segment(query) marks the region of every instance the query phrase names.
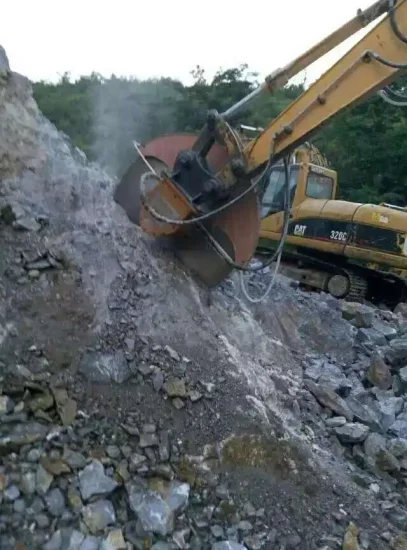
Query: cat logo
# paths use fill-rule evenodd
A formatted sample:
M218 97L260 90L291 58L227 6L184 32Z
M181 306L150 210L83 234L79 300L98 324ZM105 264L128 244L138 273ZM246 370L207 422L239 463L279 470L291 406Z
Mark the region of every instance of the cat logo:
M389 220L387 216L383 215L378 212L373 212L372 215L372 219L375 223L376 222L387 224Z

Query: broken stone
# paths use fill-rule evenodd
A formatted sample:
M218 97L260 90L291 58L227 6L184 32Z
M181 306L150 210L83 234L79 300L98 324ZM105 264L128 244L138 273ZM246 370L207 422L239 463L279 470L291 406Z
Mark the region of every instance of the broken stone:
M11 485L5 489L3 493L4 496L6 500L10 501L14 501L19 498L20 494L20 492L17 486L15 485Z
M76 415L77 407L76 403L73 399L69 398L67 391L64 389L58 388L54 388L53 391L54 396L58 413L62 423L65 426L69 426L74 422Z
M45 456L41 458L41 464L48 472L54 476L57 476L65 473L69 473L71 471L67 463L62 460L58 459L53 461L49 457Z
M176 399L175 397L172 401L173 404L176 409L179 410L185 407L185 402L181 399L178 396Z
M407 359L407 340L398 338L400 339L395 339L391 341L389 346L386 350L385 355L386 360L390 365L395 366L399 364L403 361Z
M344 537L343 545L342 550L359 550L360 546L359 545L359 540L360 530L358 526L354 523L350 522Z
M366 438L369 432L369 427L364 425L360 423L349 423L336 429L335 427L335 432L341 442L346 443L359 443L363 442Z
M164 348L166 352L170 355L170 357L176 361L180 362L180 357L178 353L172 348L168 345L167 344Z
M140 434L140 439L139 443L141 448L145 448L150 447L157 446L159 445L159 441L157 435L153 433L142 433L144 434Z
M63 494L59 488L56 488L51 490L45 495L45 499L49 513L54 516L61 516L65 509L65 499Z
M159 487L160 491L150 489L144 481L140 480L136 482L131 482L126 485L130 505L132 509L137 515L144 529L160 535L165 536L173 531L174 527L174 517L176 513L184 509L188 501L189 491L189 484L173 481L169 483L164 483Z
M54 478L52 475L47 472L40 463L37 468L36 475L36 491L41 495L45 495L49 489L51 485Z
M19 448L24 445L28 445L43 439L46 437L48 429L44 424L33 422L29 423L23 424L17 424L8 435L0 438L0 456L13 452L18 451Z
M164 384L164 389L167 394L171 397L186 397L187 393L185 383L185 381L179 378L169 378Z
M345 417L341 416L337 416L337 417L328 418L325 420L325 424L329 427L332 428L339 427L345 425L347 421Z
M14 408L14 402L8 396L4 395L0 395L0 416L10 413Z
M88 536L86 537L85 537L81 545L79 550L100 550L100 546L101 542L99 537L92 536Z
M391 472L398 471L400 470L400 464L396 457L386 449L381 449L377 455L377 463L380 469Z
M40 230L41 226L34 218L26 216L27 217L22 217L17 219L13 222L12 223L12 227L17 230L27 231L31 231L36 232Z
M212 545L212 550L247 550L246 546L243 545L235 541L231 540L227 540L225 541L217 542Z
M306 387L315 397L322 405L330 409L340 416L343 416L349 421L353 420L354 415L344 400L336 393L331 388L318 385L309 380L305 380L304 384Z
M367 379L374 385L383 390L389 389L392 385L392 378L391 373L389 368L384 361L381 356L375 355L372 359L370 365L367 375Z
M107 354L103 355L99 353L92 353L84 357L79 368L82 373L92 380L100 382L106 382L113 381L119 384L124 382L131 377L132 373L123 351L119 350L112 354Z
M195 390L191 390L189 393L189 397L192 402L196 402L200 400L203 396L199 391Z
M71 469L75 470L84 468L86 465L86 460L82 453L66 448L63 455L63 459L65 462Z
M90 504L89 504L83 508L82 513L83 520L91 533L96 534L106 528L107 526L112 525L116 522L116 516L114 508L111 502L107 500L99 500Z
M367 406L362 404L355 398L350 396L346 399L346 403L351 411L352 411L356 420L370 427L372 430L381 431L381 426L380 419L376 412Z
M399 439L392 439L389 443L388 448L391 453L397 458L401 459L407 457L407 439L397 438Z
M384 346L387 344L387 340L384 335L379 332L373 328L360 328L356 335L355 341L361 343L366 344L370 344L374 346Z
M350 302L342 302L341 304L342 314L343 318L351 322L357 328L368 328L372 327L374 316L373 310L362 305L362 304Z
M118 485L118 483L106 475L102 463L98 460L94 460L79 473L79 484L81 495L84 500L88 500L94 496L98 496L107 495L114 491Z
M110 531L106 539L102 543L99 550L125 550L127 547L123 535L122 531L119 529L115 529L117 530Z

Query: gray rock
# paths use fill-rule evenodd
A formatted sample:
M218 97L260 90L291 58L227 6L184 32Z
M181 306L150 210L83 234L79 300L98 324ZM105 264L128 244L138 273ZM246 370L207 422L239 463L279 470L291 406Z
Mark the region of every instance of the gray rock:
M211 532L214 537L218 539L224 537L224 532L223 528L219 525L217 525L215 524L210 527Z
M346 399L346 403L351 411L354 413L354 417L357 421L367 425L373 430L377 431L381 431L381 426L380 419L376 412L367 406L363 404L357 399L351 396Z
M382 357L376 354L372 357L368 372L367 373L367 379L374 385L381 389L385 390L389 389L392 385L392 376L390 370L388 366L384 361Z
M49 489L51 485L53 480L53 476L45 470L40 463L37 468L36 475L36 491L41 495L45 495Z
M21 476L21 489L24 494L29 495L34 493L35 492L36 484L36 476L34 472L27 472Z
M366 438L369 432L369 427L364 425L360 423L349 423L345 425L337 428L335 428L335 432L341 442L346 443L359 443L363 442Z
M390 432L400 438L407 438L407 413L402 413L390 426L389 428Z
M83 469L86 465L86 460L83 454L79 452L71 450L72 449L66 449L64 452L63 456L63 460L67 463L72 470Z
M63 546L61 550L75 550L82 549L82 545L85 538L85 537L81 532L77 530L73 530L70 536L66 538L66 541L64 541Z
M398 329L393 326L387 323L376 321L374 324L374 328L383 335L386 339L390 341L397 337L398 333Z
M385 471L394 472L400 470L400 464L396 457L390 452L386 449L383 449L378 452L377 457L377 464L379 468Z
M176 361L180 362L180 357L178 353L172 348L168 345L167 344L164 348L166 352L170 355L170 357Z
M86 536L81 545L79 549L80 550L99 550L101 542L101 540L99 537L91 536Z
M231 540L225 540L227 541L217 542L212 545L212 550L247 550L246 546L243 545L235 541Z
M389 441L388 447L389 451L397 458L401 459L407 457L407 439L397 438L398 439L393 439Z
M342 315L345 320L351 321L353 325L357 328L368 328L372 327L374 316L374 310L359 303L346 302L341 303Z
M59 488L55 488L50 491L45 495L45 499L49 513L56 517L62 515L65 509L65 499L63 494Z
M172 377L167 380L164 384L164 389L167 394L171 397L186 397L187 393L185 384L184 380L176 377Z
M3 493L6 500L10 501L14 501L19 498L20 494L20 492L17 486L15 485L11 485L5 489Z
M371 466L374 466L380 451L386 450L387 445L386 440L382 435L375 433L370 433L365 440L363 445L364 451L369 461Z
M322 405L330 409L340 416L343 416L349 421L353 420L354 415L344 400L336 393L331 388L322 386L316 384L309 380L305 380L304 383L305 387L309 390Z
M35 422L29 422L25 424L17 424L7 436L0 437L0 456L18 451L20 447L34 443L43 439L47 436L48 429L46 425Z
M132 374L131 369L127 361L124 352L119 350L112 354L91 353L83 358L79 368L82 373L86 375L89 379L101 382L106 382L113 381L117 383L124 383Z
M26 506L25 501L21 498L19 498L13 502L13 508L16 513L22 514L25 512Z
M144 530L165 536L173 531L174 527L174 517L176 513L184 509L188 502L190 486L185 483L181 483L174 481L168 484L164 495L150 489L146 483L141 479L129 483L126 485L130 506L137 516L141 523Z
M6 395L0 395L0 416L10 413L14 408L14 403L11 398Z
M403 388L407 388L407 366L402 368L401 368L398 373L398 375L402 384Z
M152 433L144 433L140 435L140 438L139 443L141 448L154 447L158 446L159 444L159 440L156 434Z
M390 346L386 349L385 354L385 358L388 363L393 366L399 365L399 364L407 359L407 340L398 338L391 341Z
M384 431L387 431L394 423L397 415L401 412L403 405L403 399L399 397L389 396L382 396L379 394L377 394L378 400L375 404L375 407L379 414L380 422Z
M35 218L28 216L24 217L19 218L12 223L13 228L17 230L26 231L31 231L36 232L40 230L41 229L41 225L35 220Z
M319 384L325 387L329 387L336 392L342 392L341 393L351 390L352 386L351 382L347 380L345 375L340 368L333 364L328 362L324 362L321 369L321 373L318 380Z
M108 445L106 448L106 452L109 457L113 459L117 459L121 454L121 452L118 446L116 445Z
M123 537L122 531L119 529L114 529L116 530L110 531L106 539L101 542L100 550L126 550L127 546Z
M379 332L373 328L360 328L356 335L355 341L360 343L367 344L371 344L379 347L387 345L387 340L384 335Z
M107 526L115 524L116 520L116 514L112 503L107 500L99 500L90 504L89 504L83 508L82 513L83 520L86 525L92 534L96 534L106 528Z
M50 539L44 546L44 550L61 550L62 542L62 534L60 530L57 530Z
M39 528L40 527L42 529L49 527L50 523L50 521L47 515L43 514L38 514L35 516L35 520Z
M10 69L9 61L6 52L4 48L0 45L0 73L6 73L11 70Z
M339 427L345 425L347 421L345 417L341 416L335 416L337 417L327 418L325 421L325 423L328 427L333 428Z
M395 307L394 312L395 313L403 318L407 319L407 304L403 302L401 302Z
M81 494L83 499L87 500L94 496L102 496L107 495L114 491L118 485L118 483L106 475L102 463L98 460L94 460L79 473L79 485Z

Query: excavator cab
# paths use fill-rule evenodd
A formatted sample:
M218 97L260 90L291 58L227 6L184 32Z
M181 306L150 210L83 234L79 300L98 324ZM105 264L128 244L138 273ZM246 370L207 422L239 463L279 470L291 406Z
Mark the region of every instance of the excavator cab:
M335 199L337 194L337 173L331 169L308 162L308 159L301 162L296 162L297 158L294 155L294 161L289 167L289 175L290 205L293 210L307 199L324 200ZM261 207L261 211L262 227L267 223L267 218L273 215L284 211L284 190L286 178L286 172L283 164L279 164L272 167L270 171L265 176L268 180L264 186L265 192L262 198Z

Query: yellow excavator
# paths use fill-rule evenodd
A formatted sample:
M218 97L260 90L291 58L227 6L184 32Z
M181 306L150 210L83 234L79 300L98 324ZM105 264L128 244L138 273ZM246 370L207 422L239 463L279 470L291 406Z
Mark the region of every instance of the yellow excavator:
M269 75L261 86L222 114L215 111L208 112L206 123L199 134L178 134L161 136L143 145L133 142L138 156L121 179L115 191L114 200L123 207L131 220L150 236L165 238L180 259L208 287L218 286L235 268L243 274L260 271L281 259L295 271L304 284L322 289L339 298L360 299L379 291L386 294L387 302L397 303L405 300L407 268L407 209L388 205L357 204L336 200L337 175L307 142L322 126L343 110L378 93L387 101L402 106L407 104L407 95L390 87L407 67L407 0L379 0L364 10L358 10L357 15L291 63ZM373 27L339 60L265 128L257 131L255 137L244 136L244 130L232 127L234 117L263 92L272 93L286 85L290 79L369 24ZM260 252L267 253L262 263L254 266L251 261Z

